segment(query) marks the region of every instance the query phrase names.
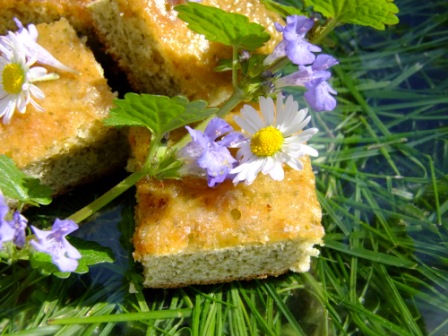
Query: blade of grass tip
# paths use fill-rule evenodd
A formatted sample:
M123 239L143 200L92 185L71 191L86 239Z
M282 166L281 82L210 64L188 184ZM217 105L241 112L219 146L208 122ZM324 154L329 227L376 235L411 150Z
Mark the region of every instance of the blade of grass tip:
M435 212L437 220L437 225L442 225L442 217L440 207L439 195L437 186L437 182L435 174L434 165L431 156L427 155L427 158L429 162L429 164L431 175L432 184L434 192L435 204ZM448 227L448 223L445 225L447 229Z
M341 300L340 305L346 309L351 312L357 312L361 316L362 316L365 321L369 321L370 324L378 323L381 328L391 331L395 335L409 335L408 331L402 328L401 326L394 323L378 314L376 311L372 311L366 308L361 305L352 305L349 301L345 300ZM392 335L391 333L386 333L382 332L383 333L376 333L371 336L384 335Z
M328 199L325 198L320 191L317 191L317 194L318 200L321 205L323 209L341 230L345 235L349 235L351 231L346 225L339 217L334 210L334 207L331 205L332 201Z
M335 308L330 302L328 298L328 292L323 288L327 288L326 283L326 278L329 276L326 265L323 265L327 262L319 262L318 266L320 277L323 280L321 285L312 275L308 273L304 273L301 275L311 289L309 292L319 300L319 301L326 309L331 318L325 321L326 326L325 330L329 330L329 326L330 320L336 325L339 330L343 329L341 322L342 320L340 316Z
M192 313L192 309L179 309L175 310L165 310L146 312L130 313L118 314L114 314L99 316L95 316L64 318L57 318L48 320L48 324L52 325L67 324L84 324L97 323L120 322L125 322L142 320L161 319L181 318L190 317Z
M234 283L231 283L231 287L230 292L231 300L234 307L231 311L230 320L231 323L235 329L234 330L233 335L239 335L243 336L248 335L247 330L248 332L248 328L246 325L245 321L247 321L245 312L245 308L240 297L238 289Z
M388 222L384 216L384 213L381 208L376 201L374 196L369 188L363 188L362 193L367 202L370 206L384 230L387 236L391 242L395 245L399 244L397 238L394 234Z
M358 257L352 256L350 264L350 278L349 293L349 297L352 303L355 304L359 303L357 286L358 282ZM359 209L354 209L354 217L356 217L356 221L354 221L354 231L358 232L360 228L359 224L361 219L361 214ZM355 236L350 236L350 245L354 248L360 248L360 239ZM361 191L358 182L355 185L355 202L357 203L361 202ZM352 169L356 169L356 167L352 167Z
M218 314L220 303L214 300L210 302L210 307L209 312L205 321L203 330L203 334L210 335L219 335L217 332L217 328L219 324L218 320L219 318Z
M258 323L258 324L264 332L266 334L275 336L275 334L269 327L267 322L260 313L260 312L256 305L255 300L251 299L247 294L245 289L242 287L240 283L237 284L237 285L242 296L250 310L251 314L255 319Z
M203 300L203 299L199 293L195 293L195 299L194 306L192 310L192 336L199 336L200 334L199 330L200 330L201 311L201 307Z
M187 307L193 309L194 305L190 298L182 287L181 289L180 287L179 292L180 292Z
M401 289L412 295L412 297L420 299L428 305L434 307L435 309L442 310L448 314L448 301L439 299L438 295L439 293L431 295L421 291L415 288L403 283L396 280L393 280L396 287Z
M379 138L376 135L376 134L363 116L359 117L365 127L372 137L377 139L377 146L379 146L379 149L381 153L385 158L386 160L397 176L401 176L401 175L398 169L392 159L388 151L388 148L391 148L385 144L380 142Z
M3 336L28 336L32 335L33 336L42 336L53 335L62 327L58 326L39 326L41 327L27 329L21 331L17 331L13 333L7 333L1 335Z
M277 306L283 314L283 315L289 323L291 328L295 331L298 336L306 336L305 332L303 330L291 312L279 296L276 291L273 285L267 282L262 282L262 283L267 290L269 294L274 300Z
M338 242L331 240L324 240L325 247L339 251L347 254L376 262L387 265L406 268L413 269L417 268L418 263L413 261L389 255L384 253L371 250L368 250L364 248L353 248L343 243Z
M250 314L250 328L252 335L258 335L259 333L259 319L254 315L256 314ZM248 294L249 296L249 300L252 302L256 302L255 294L254 290L250 290ZM263 322L266 323L262 317Z
M87 308L81 315L76 311L75 313L78 318L83 317L87 314L91 314L94 316L101 316L105 315L112 314L116 308L116 304L106 302L96 303L93 307L84 307ZM99 327L99 323L94 323L90 326L85 326L78 324L68 324L63 326L58 332L55 336L78 335L84 330L84 335L91 335L92 333L88 334L85 330L95 330ZM117 323L112 320L111 324L115 325Z
M200 321L199 330L201 335L206 334L210 334L207 329L209 327L208 323L210 322L210 319L213 319L213 305L214 301L212 300L205 299L200 307L201 308L200 317ZM213 298L213 293L212 293L208 295Z
M101 331L98 335L99 336L107 336L112 335L113 328L115 327L115 324L111 323L108 323ZM97 332L98 331L94 329L88 334L85 335L88 336L95 335Z
M394 296L389 298L391 306L396 305L401 313L399 318L403 318L405 323L404 324L409 330L410 335L423 335L421 330L415 321L409 309L400 293L394 284L394 281L388 273L386 267L380 264L378 266L378 276L382 276L380 277L386 281L381 281L382 284L388 286L393 295Z
M342 84L346 87L355 99L358 104L360 105L362 109L373 122L380 131L385 135L390 135L391 132L387 128L378 117L374 110L370 107L362 96L359 91L357 91L354 85L352 78L343 71L341 67L334 67L333 69L338 76L341 80Z
M446 331L448 330L448 319L444 320L439 326L432 330L428 335L429 336L435 336L446 335Z
M419 264L418 270L422 276L430 280L442 289L447 290L448 290L448 275L445 270L445 272L429 265L428 265L422 260L416 256L414 256L414 260L415 258Z
M170 310L181 309L183 306L183 304L180 293L177 290L174 295L171 298L170 305L169 303L168 309ZM182 323L182 319L167 319L164 321L164 325L166 330L173 329L177 329L176 324Z
M215 335L224 335L224 328L225 320L223 312L223 305L224 307L223 301L223 297L222 292L223 291L219 290L216 295L217 302L216 307L216 322Z
M416 73L420 71L424 66L424 65L420 63L416 63L411 66L400 73L394 80L389 83L388 88L392 89L400 85L400 84L408 79ZM398 54L396 54L396 57L399 57ZM429 62L429 61L430 60L426 61Z
M53 279L50 289L49 293L46 295L45 300L40 307L39 311L37 313L31 326L36 327L44 321L51 317L58 305L60 298L65 297L67 292L67 282L60 281L59 279Z

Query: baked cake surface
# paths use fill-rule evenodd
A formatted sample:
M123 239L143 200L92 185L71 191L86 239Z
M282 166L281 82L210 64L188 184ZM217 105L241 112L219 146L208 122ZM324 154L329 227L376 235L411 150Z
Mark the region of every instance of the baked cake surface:
M155 93L171 96L180 94L192 99L203 99L208 101L210 105L216 105L224 101L232 92L230 73L218 73L213 70L218 64L218 59L231 59L232 50L220 44L207 41L204 37L191 31L183 21L178 18L171 1L159 0L152 1L140 0L98 0L89 5L98 37L104 44L108 53L112 55L127 74L131 84L137 92ZM274 30L274 22L282 22L281 18L270 12L257 0L234 1L230 0L204 0L200 4L215 6L227 11L248 15L250 21L261 23L273 37L261 51L269 53L278 42L282 35Z
M143 180L137 184L136 229L133 239L135 249L133 258L143 264L145 280L144 285L150 287L175 287L197 284L213 283L243 279L249 279L281 274L291 270L301 273L309 269L310 257L319 254L314 245L321 244L324 231L321 225L321 209L316 197L314 176L309 158L305 157L303 161L304 171L286 170L285 179L279 182L260 174L252 185L239 184L235 187L229 180L213 188L209 188L205 180L197 178L184 178L180 180L157 181L149 179ZM134 128L131 133L131 147L138 161L142 159L148 144L146 130Z
M29 104L25 114L15 113L8 125L0 124L0 154L6 154L23 170L33 176L40 178L43 183L50 186L54 192L58 193L81 182L90 180L122 165L126 160L128 154L126 137L118 129L105 127L101 120L107 116L115 96L108 86L101 67L97 62L83 40L79 39L75 31L64 18L57 22L49 24L40 24L36 26L39 33L38 42L60 61L73 69L77 73L63 72L48 68L50 72L57 72L60 77L55 80L38 83L39 88L45 93L45 99L36 101L45 109L42 113Z
M0 35L5 33L9 30L14 31L17 27L13 20L15 18L19 19L24 25L31 23L35 24L52 22L63 18L67 19L76 30L86 34L92 30L92 19L90 14L86 7L92 0L0 0Z

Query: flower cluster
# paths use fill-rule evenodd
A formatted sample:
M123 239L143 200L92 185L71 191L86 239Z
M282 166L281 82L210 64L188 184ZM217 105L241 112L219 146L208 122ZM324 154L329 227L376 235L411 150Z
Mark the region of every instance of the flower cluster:
M311 117L307 115L307 109L299 109L297 102L289 95L284 102L280 89L287 86L301 86L307 88L303 96L312 108L318 111L329 111L335 109L336 101L333 95L337 92L326 82L332 77L329 68L339 63L334 57L324 54L314 54L321 51L321 48L307 41L306 36L314 25L314 21L304 16L291 15L286 18L286 26L276 23L276 30L283 34L283 39L264 60L265 73L270 73L270 67L280 59L289 59L293 64L298 65L298 71L282 77L276 75L271 83L273 93L278 92L276 104L271 98L259 97L260 113L250 105L245 105L241 111L241 116L235 116L235 122L243 131L237 133L222 119L212 119L204 132L186 127L193 140L178 153L184 164L179 174L183 175L188 174L207 177L209 187L230 178L235 185L242 182L248 185L252 184L260 172L278 181L284 179L284 164L296 170L304 169L300 158L306 155L317 156L318 152L305 143L317 132L316 128L303 129L309 124ZM236 156L232 156L228 148L237 148ZM246 52L245 58L251 56Z
M18 247L22 248L25 244L25 231L27 224L27 219L18 212L16 210L13 214L11 219L7 220L10 210L5 201L2 194L0 192L0 250L3 246L3 242L12 241Z
M242 129L244 133L236 132L224 120L217 118L211 120L204 133L187 127L192 139L179 153L185 164L180 173L202 176L206 175L209 187L222 182L227 178L232 179L235 185L242 182L250 186L260 172L278 181L283 180L284 176L283 163L296 170L303 169L300 158L306 155L317 156L318 154L316 150L305 144L317 132L316 128L303 129L309 124L311 117L307 115L307 109L298 110L298 103L289 95L284 103L283 98L280 94L275 105L273 99L261 97L259 101L261 114L250 105L245 105L241 111L241 116L236 116L235 121ZM235 159L230 153L227 147L238 148ZM220 138L225 133L224 137Z
M25 113L28 104L32 104L37 111L43 111L42 107L34 99L42 100L45 96L43 92L34 83L41 81L57 78L57 75L48 73L46 68L40 66L36 66L36 62L42 65L47 65L63 71L74 71L53 57L49 52L37 43L38 33L36 27L31 23L26 29L19 20L15 20L19 30L15 32L8 32L8 34L0 37L0 117L4 124L9 124L13 115L16 110L20 113Z
M56 219L51 230L47 231L41 230L31 226L31 228L36 236L28 242L35 250L49 254L52 258L52 262L58 267L61 272L70 272L75 271L78 266L78 261L81 257L79 251L68 242L65 236L78 229L78 225L70 220L64 220ZM2 194L0 192L0 250L5 242L12 242L17 248L25 248L27 241L25 233L28 221L24 216L17 211L13 212L11 217L10 210L6 203Z
M272 53L266 58L264 63L268 65L282 57L287 57L293 64L298 65L298 71L284 77L275 79L273 84L275 91L287 86L300 86L304 87L308 90L304 95L305 99L315 111L330 111L334 109L336 105L336 99L332 96L338 93L328 84L327 80L331 78L331 73L327 70L332 66L339 63L334 57L324 54L315 55L314 53L321 51L321 48L308 42L305 37L314 24L313 20L304 16L291 15L287 17L285 28L277 23L276 26L277 31L283 33L283 39L276 47Z
M227 147L235 147L237 143L241 142L244 138L242 133L232 132L232 127L226 122L219 118L214 118L208 124L204 132L192 129L188 126L186 127L192 139L193 140L180 150L178 155L185 163L180 173L184 175L190 175L207 176L208 184L212 188L215 184L223 182L232 169L236 166L237 160L231 154Z

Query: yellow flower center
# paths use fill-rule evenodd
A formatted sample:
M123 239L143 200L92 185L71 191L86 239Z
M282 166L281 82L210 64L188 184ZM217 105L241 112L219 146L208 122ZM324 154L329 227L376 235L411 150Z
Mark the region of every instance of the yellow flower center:
M6 92L10 94L18 94L22 91L22 87L25 81L25 74L22 68L19 64L14 63L10 63L5 66L2 73L2 81L3 87Z
M250 144L251 151L258 156L271 156L278 152L283 144L284 138L280 131L276 128L272 126L268 126L259 130L252 136Z

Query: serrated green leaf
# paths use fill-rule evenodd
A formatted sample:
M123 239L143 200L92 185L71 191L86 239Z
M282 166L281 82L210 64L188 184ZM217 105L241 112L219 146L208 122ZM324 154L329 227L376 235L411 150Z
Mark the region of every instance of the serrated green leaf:
M39 179L28 176L19 169L18 169L13 160L5 155L0 155L0 189L4 196L18 201L32 205L40 205L38 204L46 205L51 203L51 196L52 192L50 188L41 184Z
M115 101L116 107L111 109L109 117L105 119L106 125L115 126L141 126L146 127L154 134L162 134L192 123L206 118L215 112L217 109L211 108L207 108L207 103L204 101L197 101L189 102L187 98L180 96L171 98L163 96L144 94L127 93L123 99L119 99Z
M113 254L111 250L95 242L87 241L74 237L66 237L74 247L78 249L82 257L78 261L78 267L73 273L83 274L89 272L89 267L101 263L110 263L114 262ZM70 272L62 272L52 263L52 259L50 255L42 252L36 251L31 254L30 259L31 268L37 269L44 275L48 275L52 274L60 278L67 278L70 274Z
M286 16L295 15L304 15L306 11L302 10L303 8L303 4L299 4L302 9L299 9L297 5L295 7L282 4L272 0L261 0L260 2L269 10L275 12L281 16L285 18Z
M191 3L176 6L175 8L178 13L178 17L187 23L189 28L196 33L202 34L210 41L218 42L228 46L232 46L242 50L254 50L260 48L270 39L270 35L266 32L264 27L257 23L250 22L246 16L240 14L227 12L217 8L189 2Z
M384 30L386 25L392 25L399 22L398 18L396 15L399 11L398 7L393 2L393 0L329 0L304 0L305 6L313 6L315 12L319 12L328 18L334 20L339 24L348 23L369 26L379 30Z

